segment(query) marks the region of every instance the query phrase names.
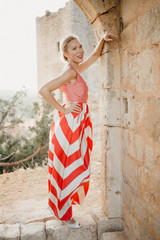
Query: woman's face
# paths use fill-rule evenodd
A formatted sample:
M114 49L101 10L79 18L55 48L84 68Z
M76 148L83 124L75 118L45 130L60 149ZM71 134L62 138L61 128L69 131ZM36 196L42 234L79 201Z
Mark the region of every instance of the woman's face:
M67 58L69 62L72 62L79 63L83 61L84 51L84 50L81 43L76 39L73 39L73 40L69 42L67 49L67 52L64 52L64 54Z

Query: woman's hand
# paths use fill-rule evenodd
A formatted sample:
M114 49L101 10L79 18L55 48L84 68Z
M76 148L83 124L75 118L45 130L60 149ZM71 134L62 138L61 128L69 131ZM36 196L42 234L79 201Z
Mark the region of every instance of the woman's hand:
M60 112L64 112L62 113L66 114L73 112L78 113L81 111L81 108L79 104L74 102L68 102L64 108L63 107L63 111Z
M110 30L104 34L102 38L106 41L109 42L113 41L114 40L118 40L118 35L116 34L111 30Z

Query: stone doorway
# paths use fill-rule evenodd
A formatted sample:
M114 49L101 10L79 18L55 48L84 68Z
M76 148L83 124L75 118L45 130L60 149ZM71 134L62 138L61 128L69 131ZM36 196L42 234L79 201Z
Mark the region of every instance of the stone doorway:
M120 125L121 103L120 94L120 73L119 48L118 43L112 43L110 44L105 44L102 55L100 58L100 97L99 101L100 127L100 137L101 147L100 151L101 165L101 184L102 201L103 209L106 214L108 218L118 218L122 216L122 208L121 185L122 180L121 171L121 153L120 140L121 136ZM112 29L116 32L120 30L118 13L119 9L118 1L85 1L73 0L81 9L87 17L89 21L92 25L98 42L99 38L103 35L106 30ZM124 105L128 103L124 103Z

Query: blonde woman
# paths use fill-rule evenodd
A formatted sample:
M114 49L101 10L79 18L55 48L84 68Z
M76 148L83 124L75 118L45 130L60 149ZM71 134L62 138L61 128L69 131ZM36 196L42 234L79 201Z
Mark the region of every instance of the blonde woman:
M49 174L48 183L48 191L49 195L48 204L48 208L57 220L66 224L70 228L80 228L81 224L75 221L72 215L72 204L78 204L82 205L84 199L87 194L89 188L90 168L90 156L93 145L92 137L93 133L92 127L92 123L90 118L89 107L87 103L88 97L88 87L84 79L82 78L81 73L83 72L97 60L101 55L103 47L105 41L108 42L118 39L117 34L111 33L105 33L103 37L101 38L92 54L84 61L83 59L84 55L84 49L77 35L68 35L61 43L61 52L66 63L65 69L63 71L59 76L43 85L39 91L42 96L53 108L57 109L57 113L51 126L49 140L48 169ZM58 103L52 94L52 92L58 88L63 92L65 99L65 104L62 106Z

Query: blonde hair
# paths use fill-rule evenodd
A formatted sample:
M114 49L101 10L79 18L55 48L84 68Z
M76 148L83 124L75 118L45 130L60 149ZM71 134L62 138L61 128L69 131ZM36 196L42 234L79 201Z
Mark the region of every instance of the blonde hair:
M63 38L60 45L60 49L62 57L63 57L64 61L67 61L67 57L64 56L64 52L67 52L68 45L71 41L75 39L79 40L79 37L78 36L74 34L69 34L71 35L67 35L64 39Z

